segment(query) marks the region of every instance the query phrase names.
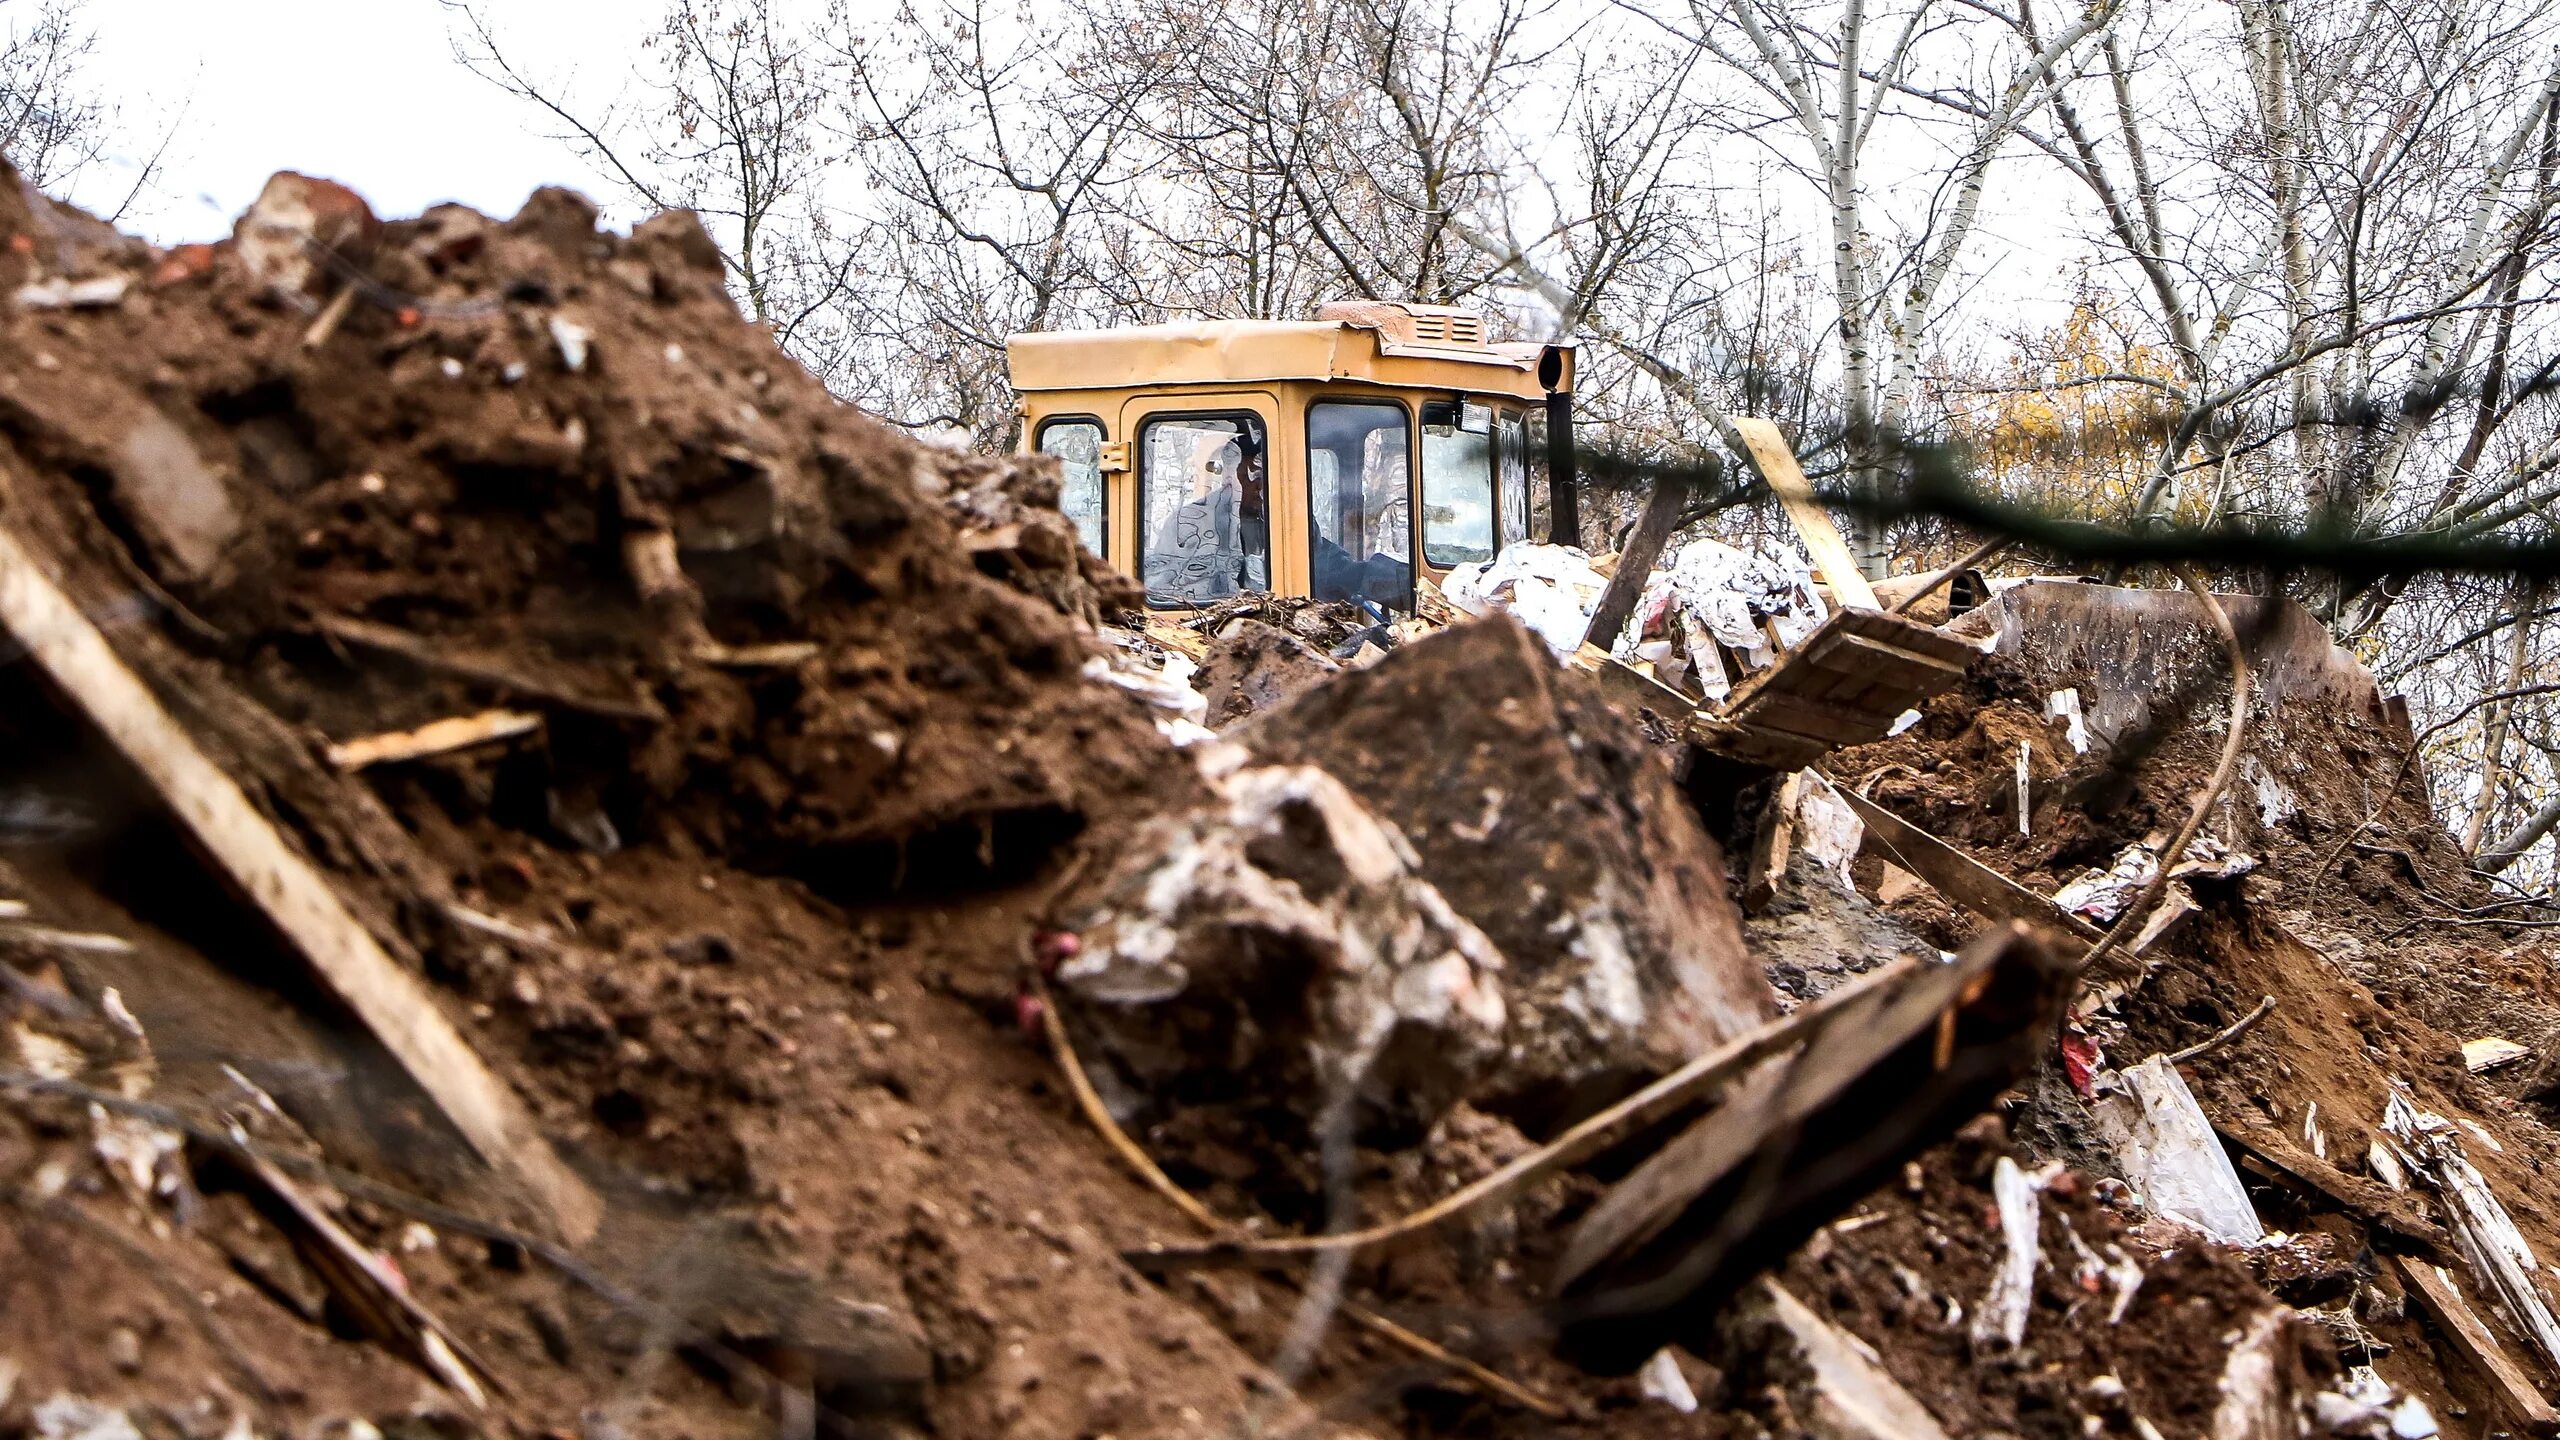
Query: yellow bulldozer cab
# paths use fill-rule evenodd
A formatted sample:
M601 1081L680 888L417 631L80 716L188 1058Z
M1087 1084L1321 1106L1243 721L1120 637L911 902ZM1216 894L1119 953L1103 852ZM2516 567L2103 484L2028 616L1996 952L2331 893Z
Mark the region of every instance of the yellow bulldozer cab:
M1375 302L1327 304L1312 321L1221 321L1015 335L1007 341L1011 381L1021 400L1022 450L1056 455L1063 468L1062 506L1095 552L1144 583L1151 606L1190 609L1250 591L1372 603L1383 610L1411 611L1416 577L1491 558L1506 543L1545 536L1557 461L1570 468L1571 347L1486 342L1481 318L1466 310Z

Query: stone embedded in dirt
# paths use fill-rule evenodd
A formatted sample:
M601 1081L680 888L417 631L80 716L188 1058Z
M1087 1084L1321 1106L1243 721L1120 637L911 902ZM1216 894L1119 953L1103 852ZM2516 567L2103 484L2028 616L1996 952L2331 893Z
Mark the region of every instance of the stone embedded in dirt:
M1213 633L1198 685L1208 704L1206 723L1215 730L1278 706L1340 674L1341 665L1297 636L1258 619L1241 616L1224 623Z
M1504 991L1512 1011L1503 1063L1482 1103L1519 1116L1532 1132L1600 1106L1647 1075L1671 1068L1773 1013L1773 996L1743 941L1722 854L1684 803L1665 764L1581 676L1560 668L1534 636L1511 618L1495 616L1402 646L1373 667L1346 673L1240 728L1235 738L1269 762L1322 766L1411 842L1426 877L1495 943L1505 959Z
M1194 1073L1253 1075L1256 1089L1314 1115L1354 1092L1395 1119L1424 1127L1476 1090L1503 1051L1506 1019L1500 953L1421 876L1413 849L1326 772L1302 765L1241 768L1220 781L1210 805L1161 817L1133 836L1075 921L1081 944L1056 970L1065 992L1087 1002L1105 1054L1140 1085L1160 1094Z
M281 295L311 295L340 283L330 276L331 261L350 268L363 260L382 228L363 198L341 184L292 172L280 172L271 177L255 201L234 225L234 248L239 259L252 275Z
M1075 525L1058 508L1061 479L1060 463L1053 456L987 456L920 446L913 453L917 490L939 502L958 528L961 548L981 571L1038 598L1089 626L1100 626L1108 616L1143 608L1144 588L1083 547Z

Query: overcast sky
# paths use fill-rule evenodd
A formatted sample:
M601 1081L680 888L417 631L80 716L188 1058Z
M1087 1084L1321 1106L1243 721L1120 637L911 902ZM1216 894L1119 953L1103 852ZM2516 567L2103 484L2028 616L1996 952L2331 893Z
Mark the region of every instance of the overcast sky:
M547 117L479 78L452 57L453 13L439 0L256 0L245 6L202 0L83 0L82 18L98 37L87 78L122 106L126 141L111 162L81 177L70 198L100 214L115 211L153 147L176 126L153 193L122 218L122 227L162 244L221 237L273 171L292 169L349 183L385 217L407 216L450 199L503 218L541 184L566 184L594 197L620 227L638 220L610 185L544 130ZM592 116L622 90L643 42L664 12L663 0L480 0L517 68ZM2060 178L2012 158L2004 162L1968 258L1973 298L2052 324L2069 308L2062 270L2084 247L2057 225ZM891 11L896 0L851 0L857 10ZM1788 199L1810 205L1812 196L1789 188Z
M90 76L125 106L130 148L120 166L86 176L75 197L91 207L112 208L130 186L134 166L183 111L156 204L129 217L126 225L161 243L220 237L273 171L292 168L351 184L385 216L407 215L449 199L504 216L542 183L569 184L604 201L610 189L539 129L536 116L450 59L449 12L436 0L256 0L247 6L194 0L86 0L84 18L98 35ZM492 11L512 54L534 73L576 79L582 92L608 93L661 8L641 0L495 0Z

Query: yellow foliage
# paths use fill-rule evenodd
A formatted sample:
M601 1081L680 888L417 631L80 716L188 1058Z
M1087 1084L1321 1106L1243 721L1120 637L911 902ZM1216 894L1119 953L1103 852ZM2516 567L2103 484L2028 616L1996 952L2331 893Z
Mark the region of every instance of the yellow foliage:
M2128 506L2151 474L2173 418L2169 397L2146 380L2176 385L2181 377L2169 355L2156 346L2122 341L2120 328L2108 323L2118 302L2083 291L2064 325L2042 337L2022 343L1997 375L1968 387L1975 394L1951 396L1953 415L1955 438L1968 450L1980 477L2013 498L2069 512L2102 515Z

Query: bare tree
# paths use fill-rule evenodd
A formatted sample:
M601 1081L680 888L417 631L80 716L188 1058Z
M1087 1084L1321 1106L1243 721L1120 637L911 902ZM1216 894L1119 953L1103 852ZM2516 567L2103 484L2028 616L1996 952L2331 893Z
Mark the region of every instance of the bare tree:
M561 87L536 78L505 52L484 8L459 0L444 0L456 19L456 59L549 119L555 137L620 185L627 198L653 209L690 209L704 218L748 315L772 326L784 346L796 349L803 331L848 296L850 243L844 219L827 204L824 183L831 158L821 147L819 126L833 93L826 65L806 29L777 14L771 0L674 0L621 93L588 113Z
M79 0L0 0L0 149L29 184L57 194L102 160L117 126L114 106L89 84L85 69L94 56L95 36L82 24Z

